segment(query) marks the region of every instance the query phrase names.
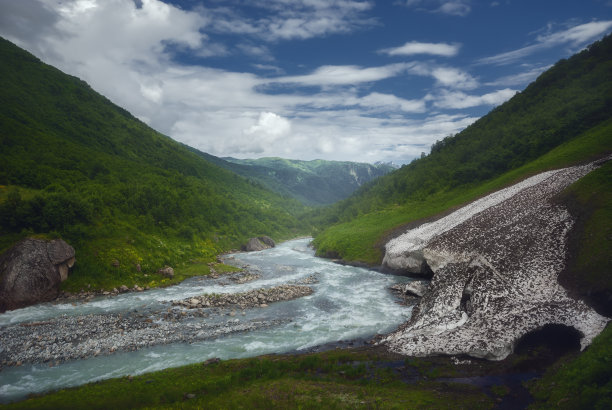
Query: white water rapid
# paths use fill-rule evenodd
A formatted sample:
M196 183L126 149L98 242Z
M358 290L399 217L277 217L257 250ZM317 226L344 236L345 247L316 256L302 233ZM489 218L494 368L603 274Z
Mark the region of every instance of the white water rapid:
M78 318L84 315L144 315L159 324L165 319L161 313L170 309L184 309L172 306L169 302L207 293L234 293L298 282L314 274L318 282L310 285L314 294L297 299L270 304L267 308L250 308L230 318L227 313L191 318L183 323L190 326L206 326L212 323L224 326L228 323L268 323L269 325L249 331L235 332L190 342L162 344L133 351L118 351L114 353L61 363L26 364L15 367L4 367L0 372L0 402L9 402L23 398L27 395L77 385L108 378L139 374L201 361L216 357L226 359L303 350L327 343L372 337L378 333L387 333L409 319L411 309L400 305L388 289L393 284L411 280L404 277L386 275L370 270L341 265L315 257L308 246L309 238L284 242L275 248L258 252L229 255L226 262L238 266L248 265L248 271L262 275L259 279L243 284L232 283L222 276L218 279L193 278L173 287L95 299L87 303L43 304L0 314L0 334L14 328L22 328L35 333L37 326L27 326L28 323ZM7 347L0 345L0 353Z

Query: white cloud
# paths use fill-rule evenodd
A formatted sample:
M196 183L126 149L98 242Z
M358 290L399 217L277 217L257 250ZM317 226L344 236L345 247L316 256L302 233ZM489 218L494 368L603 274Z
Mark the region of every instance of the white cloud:
M330 0L326 1L312 0L269 0L264 2L251 2L249 6L263 9L262 17L240 14L230 7L206 8L205 13L211 17L213 27L216 32L230 34L241 35L245 34L252 35L272 41L295 39L306 39L340 33L346 33L376 24L375 20L363 14L374 6L371 1L341 0Z
M432 98L435 99L434 106L441 108L452 109L464 109L484 105L497 106L513 97L518 91L506 88L504 89L478 96L476 95L471 95L458 91L444 91L439 95Z
M451 2L446 2L442 4L438 10L439 12L447 14L461 16L465 16L470 13L471 7L466 2L460 1L449 1Z
M412 65L405 63L400 63L377 67L361 67L352 65L338 66L333 66L329 65L320 67L310 74L297 76L278 77L269 82L282 83L291 83L305 85L314 85L318 86L333 85L346 85L377 81L396 76L409 69Z
M271 143L278 138L289 134L291 127L290 121L272 112L262 112L259 117L257 124L254 125L245 130L244 133L249 135L262 136L267 137L267 142Z
M412 41L406 43L402 46L380 50L380 52L393 56L401 55L402 56L420 54L438 55L439 56L451 57L457 55L460 47L458 44L436 43L425 43Z
M527 56L546 49L561 45L569 44L574 47L580 47L591 41L604 35L612 28L612 20L606 21L596 21L575 26L565 30L537 36L535 43L515 50L480 59L478 63L485 64L496 64L500 65L513 63Z
M536 66L538 67L526 69L526 71L511 75L501 77L496 80L489 82L485 83L485 85L490 86L503 86L507 87L512 86L524 86L530 83L536 79L540 74L552 66Z
M436 79L439 85L462 89L472 89L478 87L478 82L469 74L459 69L448 67L438 67L431 70L431 75Z
M408 7L413 8L419 11L423 11L453 15L458 16L467 16L471 11L471 0L404 0L398 3Z
M358 105L367 108L369 108L375 111L393 111L397 110L405 112L411 112L418 113L425 112L426 108L424 100L406 100L390 94L385 94L374 92L363 97L352 100L347 100L347 104L350 104L353 100Z
M215 43L205 34L217 29L208 10L183 10L156 0L143 0L140 9L130 0L49 0L44 3L24 0L32 8L2 7L13 14L0 17L0 21L23 21L22 28L37 23L48 28L35 36L13 25L0 25L0 35L20 39L23 45L45 61L85 80L95 89L160 131L182 142L215 155L254 156L278 156L307 159L317 158L362 161L393 160L401 162L417 156L437 139L460 130L477 119L463 115L410 117L407 113L426 113L428 101L424 98L402 98L389 92L373 92L368 89L372 83L402 75L430 76L439 85L469 89L476 81L462 70L419 63L406 63L367 67L352 65L325 65L303 76L279 76L272 79L249 72L234 72L202 66L184 66L173 61L171 53L177 47L199 56L236 50L236 46ZM349 29L363 23L360 13L372 6L369 2L345 1L302 0L298 14L309 10L324 13L334 13L334 6L346 15L357 16L343 26ZM291 84L322 87L316 94L299 94ZM253 21L257 36L267 32L262 21ZM272 93L261 91L275 83L285 87ZM275 0L265 4L281 7L284 0ZM275 66L259 65L260 70L275 70ZM311 34L321 35L328 29L321 27L319 31L313 30ZM262 44L241 39L240 44Z

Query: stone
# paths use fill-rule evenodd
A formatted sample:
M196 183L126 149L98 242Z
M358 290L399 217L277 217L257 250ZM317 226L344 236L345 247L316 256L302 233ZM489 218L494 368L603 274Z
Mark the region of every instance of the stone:
M216 364L220 362L222 360L219 358L211 358L207 360L203 363L203 365L207 365Z
M419 297L423 297L429 288L430 281L414 281L406 283L403 287L403 293L407 295Z
M243 248L244 250L249 252L254 251L259 251L275 247L275 243L270 237L266 236L261 236L256 238L251 238Z
M172 279L174 276L174 272L173 268L169 266L165 266L164 268L159 269L157 273L165 277Z
M69 270L75 263L75 251L71 246L61 239L49 241L40 239L26 238L16 244L0 256L0 312L23 307L42 302L54 300L60 293L60 283L68 278Z
M119 292L123 293L124 292L128 292L129 290L129 288L125 285L121 285L119 288Z

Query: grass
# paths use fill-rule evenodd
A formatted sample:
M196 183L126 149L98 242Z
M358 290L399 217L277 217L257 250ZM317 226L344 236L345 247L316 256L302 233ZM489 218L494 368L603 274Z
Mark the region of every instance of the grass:
M492 180L476 186L466 186L433 194L421 201L411 201L401 206L397 206L380 211L363 215L349 222L331 226L316 237L314 243L318 255L333 255L348 261L353 261L376 265L381 263L383 255L379 243L394 229L410 222L429 217L469 202L489 193L541 172L573 165L600 157L604 154L612 152L612 121L607 121L572 140L559 146L536 160Z
M565 275L574 277L576 282L571 285L577 286L586 293L607 291L612 294L612 191L609 186L612 179L612 163L608 162L600 168L594 171L567 189L563 194L563 199L571 203L579 215L579 220L575 242L577 245L574 256L570 261L569 272Z
M553 408L570 409L612 409L612 326L608 326L583 353L573 359L563 361L550 369L544 377L530 384L529 388L536 401L531 407L537 409Z
M213 364L195 364L132 377L125 377L98 382L33 398L5 406L10 409L32 408L47 409L81 408L94 409L147 407L152 408L337 408L492 408L492 400L478 389L471 386L455 384L423 383L405 384L393 370L379 368L372 364L380 358L376 354L350 351L331 351L323 353L294 356L269 356L251 359L231 360Z

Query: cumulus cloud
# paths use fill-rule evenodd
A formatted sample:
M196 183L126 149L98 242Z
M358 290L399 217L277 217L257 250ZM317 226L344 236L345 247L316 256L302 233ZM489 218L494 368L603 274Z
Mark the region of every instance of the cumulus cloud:
M514 50L483 58L479 60L479 64L494 64L498 65L511 64L530 55L552 47L563 45L569 45L573 47L582 47L587 43L609 32L612 27L612 20L606 21L595 21L588 23L577 25L561 31L551 32L538 36L533 44Z
M291 127L290 121L272 112L262 112L256 124L250 127L244 131L246 134L267 137L267 142L272 142L278 138L289 134Z
M431 75L436 79L439 85L462 89L472 89L478 87L478 81L469 74L459 69L450 67L436 67L431 71Z
M380 52L392 56L402 56L420 54L425 54L449 57L457 55L459 51L460 45L456 44L438 43L427 43L411 41L406 43L402 46L380 50Z
M478 96L479 95L469 95L463 92L457 91L444 91L438 96L432 98L435 99L434 106L441 108L452 109L461 109L474 107L483 105L496 106L506 101L514 96L518 91L506 88L504 89Z
M268 8L270 15L256 19L238 16L230 8L223 14L221 10L183 9L155 0L143 0L139 3L128 0L22 0L18 2L0 0L0 21L14 22L0 25L0 34L18 42L48 63L87 81L97 90L158 130L182 142L215 155L252 156L282 156L291 158L371 161L384 160L404 161L417 155L437 139L460 130L477 119L466 115L430 116L426 114L429 102L426 98L403 98L388 92L377 92L370 89L373 83L400 76L420 76L432 78L435 83L450 89L470 89L477 80L461 70L422 63L404 63L367 67L355 65L324 65L304 75L282 75L281 68L270 64L256 64L262 75L177 63L173 53L186 51L195 56L223 55L236 51L266 57L267 45L241 38L237 45L216 43L213 34L225 30L215 18L217 13L227 21L242 17L243 24L234 28L268 40L280 41L281 36L274 33L272 22L279 20L274 9L286 5L295 18L303 17L310 21L329 15L342 16L341 31L372 23L362 14L373 6L367 1L277 0L257 3L257 7ZM311 27L308 35L323 35L333 30L323 23L319 28ZM301 93L293 86L321 87L316 92ZM279 83L280 89L266 93L266 87ZM45 30L26 32L25 27L40 27ZM300 38L297 28L289 37ZM406 114L418 113L417 119Z

